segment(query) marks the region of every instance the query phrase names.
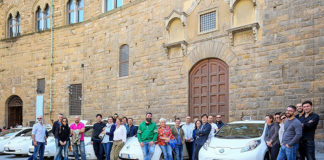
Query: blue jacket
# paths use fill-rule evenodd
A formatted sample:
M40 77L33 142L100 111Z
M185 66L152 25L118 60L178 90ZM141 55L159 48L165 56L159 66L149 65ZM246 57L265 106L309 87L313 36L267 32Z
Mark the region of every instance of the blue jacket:
M117 125L113 124L110 129L110 132L106 132L106 135L109 135L109 141L113 141L114 134L115 128L116 130L116 126Z
M204 145L204 144L207 140L211 130L211 125L209 123L205 123L202 127L198 132L198 136L196 140L195 141L196 144L200 145Z
M133 125L129 128L129 131L127 135L127 137L132 137L136 135L137 135L137 127ZM128 125L128 127L129 127L129 126Z

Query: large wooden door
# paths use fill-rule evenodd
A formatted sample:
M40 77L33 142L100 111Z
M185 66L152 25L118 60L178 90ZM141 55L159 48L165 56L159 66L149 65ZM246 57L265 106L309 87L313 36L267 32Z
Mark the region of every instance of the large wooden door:
M19 125L22 125L23 119L23 112L22 114L23 103L20 97L16 96L13 96L9 98L8 103L8 127Z
M228 81L229 75L228 71L228 67L226 63L218 59L207 59L200 62L194 66L190 73L190 101L190 106L189 110L190 114L193 118L200 118L201 115L205 113L209 115L215 116L220 113L223 117L223 120L227 122L228 120L229 104Z

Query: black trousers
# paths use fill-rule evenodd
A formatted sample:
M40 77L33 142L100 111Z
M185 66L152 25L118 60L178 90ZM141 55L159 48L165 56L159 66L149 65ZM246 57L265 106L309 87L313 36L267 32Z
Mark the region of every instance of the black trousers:
M268 149L270 152L270 156L271 160L277 160L277 157L279 153L280 147L280 143L278 143L272 146L273 147L268 147Z
M194 160L198 160L199 158L198 159L199 151L203 145L200 145L195 143L194 145L195 145L194 155L192 156L194 156Z
M93 148L96 156L98 160L103 160L104 153L104 149L102 148L104 148L102 142L101 144L101 140L94 140L93 143Z
M186 148L189 156L189 160L192 160L192 156L193 152L192 154L193 150L193 147L194 143L192 142L185 142Z
M306 157L307 159L308 160L315 160L315 145L314 140L300 140L299 147L300 160L305 160Z

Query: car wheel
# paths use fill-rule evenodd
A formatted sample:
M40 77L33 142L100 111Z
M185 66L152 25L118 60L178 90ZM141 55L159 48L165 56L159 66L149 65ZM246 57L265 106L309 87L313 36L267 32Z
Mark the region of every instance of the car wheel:
M270 160L270 153L268 152L267 151L264 157L264 160Z

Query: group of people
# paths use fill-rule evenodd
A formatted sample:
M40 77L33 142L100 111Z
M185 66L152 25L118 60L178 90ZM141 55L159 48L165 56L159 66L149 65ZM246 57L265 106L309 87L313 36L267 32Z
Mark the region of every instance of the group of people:
M311 101L306 101L295 106L293 105L289 105L284 113L279 112L274 115L266 115L265 120L267 124L266 133L264 139L268 147L270 154L271 160L286 160L297 160L295 159L304 160L307 158L307 160L315 160L315 145L314 141L315 131L317 127L319 120L319 116L313 112L313 107Z
M175 126L171 128L166 125L166 119L162 118L160 120L160 125L158 129L157 143L158 143L162 150L165 160L173 160L172 153L172 149L174 149L176 154L176 160L183 160L183 148L185 144L188 154L190 160L197 160L199 151L206 141L212 137L224 124L222 121L222 116L217 114L215 123L212 116L208 116L206 113L201 116L201 120L195 119L193 124L190 116L186 116L186 122L181 127L181 122L180 118L176 118ZM151 156L146 159L150 160ZM154 151L154 147L150 150Z
M143 154L145 160L151 160L154 153L156 144L161 148L165 160L173 160L172 152L176 152L176 160L183 160L183 151L184 145L187 149L190 160L198 160L198 154L200 149L208 139L210 139L224 125L221 114L216 116L216 120L214 123L214 117L203 114L199 119L195 118L193 123L191 117L187 116L184 124L182 126L180 118L176 118L175 125L171 127L168 126L166 118L161 118L159 128L152 120L152 113L146 113L145 121L139 124L138 128L134 126L132 118L127 117L119 118L117 114L108 117L107 123L103 122L101 113L96 115L96 122L93 126L93 131L91 141L96 156L98 160L108 159L117 160L119 153L126 141L127 137L131 137L137 135ZM274 115L266 115L265 120L267 125L264 138L270 153L271 160L295 160L297 156L301 160L315 160L314 134L319 120L319 116L313 112L312 101L306 101L301 104L297 104L297 109L294 105L289 105L285 113L277 113ZM85 125L80 121L80 117L76 116L73 123L69 126L68 119L59 114L58 120L54 122L52 130L57 148L54 160L68 159L68 147L72 144L75 159L79 159L79 151L82 160L86 159L84 139ZM37 153L42 160L47 137L47 132L42 120L42 116L37 117L38 122L33 126L32 137L35 148L34 152L30 159L37 160ZM62 151L64 156L62 157Z
M166 160L173 159L172 155L172 151L175 151L177 160L183 160L183 148L186 144L190 160L198 160L198 152L205 142L209 138L219 130L224 124L221 115L216 116L217 121L213 123L213 116L202 115L200 120L196 119L193 124L190 116L186 116L186 123L181 126L181 120L177 118L174 126L170 128L166 123L166 119L161 118L159 128L152 120L152 113L146 113L145 121L144 121L137 127L134 126L132 118L122 117L124 118L119 118L117 113L113 116L109 116L106 124L102 119L102 114L96 114L96 122L93 126L93 131L91 141L96 156L98 160L102 160L105 158L108 160L117 160L119 153L126 141L127 137L131 137L137 135L138 140L142 149L145 160L151 160L154 153L156 144L159 144L163 152L164 158ZM58 120L54 122L52 130L55 139L56 149L54 160L68 159L68 149L71 144L75 158L76 159L86 159L84 138L85 126L80 120L80 116L75 116L74 121L70 126L67 119L62 114L58 114ZM36 160L38 155L41 160L43 159L45 146L47 142L48 134L41 115L36 118L38 122L33 126L32 135L32 139L34 147L33 155L28 159L32 160Z

